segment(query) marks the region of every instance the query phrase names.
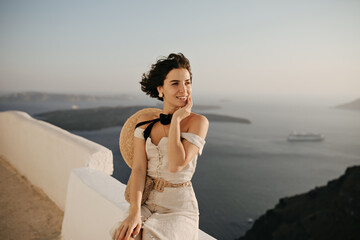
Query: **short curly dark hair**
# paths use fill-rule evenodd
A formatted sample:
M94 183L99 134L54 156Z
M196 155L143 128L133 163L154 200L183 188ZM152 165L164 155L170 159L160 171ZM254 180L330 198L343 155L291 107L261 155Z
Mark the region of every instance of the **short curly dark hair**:
M176 69L183 68L188 70L190 75L190 80L192 84L192 74L189 60L181 53L176 54L171 52L168 57L164 57L160 59L154 64L152 65L150 70L142 75L142 81L140 82L141 86L141 90L151 97L156 98L163 101L163 98L161 98L157 95L159 94L157 88L159 86L163 86L164 81L167 75L172 69Z

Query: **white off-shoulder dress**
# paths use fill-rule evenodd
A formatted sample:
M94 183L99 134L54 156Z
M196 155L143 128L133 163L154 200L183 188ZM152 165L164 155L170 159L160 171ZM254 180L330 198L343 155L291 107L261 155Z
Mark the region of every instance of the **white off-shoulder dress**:
M152 190L147 200L141 207L141 214L143 234L142 235L142 240L165 240L169 239L174 240L198 240L199 216L199 212L198 203L192 185L177 188L165 187L163 192ZM181 132L181 138L186 140L198 147L199 151L188 165L178 172L174 173L169 171L169 165L167 149L168 137L163 137L157 145L153 144L149 135L146 141L146 150L148 165L147 174L154 178L162 178L171 183L183 183L191 180L196 168L198 155L201 155L205 142L203 138L193 133ZM144 139L143 132L145 130L139 127L135 129L134 136Z

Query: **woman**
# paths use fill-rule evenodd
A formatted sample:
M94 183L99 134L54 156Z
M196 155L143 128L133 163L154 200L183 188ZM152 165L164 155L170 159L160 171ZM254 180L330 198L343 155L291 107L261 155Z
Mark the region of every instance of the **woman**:
M127 218L123 220L113 236L115 240L130 239L142 240L152 239L198 239L199 214L198 205L193 188L190 181L195 170L198 155L201 155L208 129L209 123L206 117L190 112L193 105L191 96L192 90L192 75L189 61L182 53L176 54L172 53L166 58L158 60L151 68L149 72L143 75L140 88L147 94L164 102L160 121L159 114L151 113L141 115L134 133L134 154L132 166L130 190L131 194L129 214ZM168 186L161 189L153 189L145 203L141 205L142 194L146 175L159 182L164 181Z

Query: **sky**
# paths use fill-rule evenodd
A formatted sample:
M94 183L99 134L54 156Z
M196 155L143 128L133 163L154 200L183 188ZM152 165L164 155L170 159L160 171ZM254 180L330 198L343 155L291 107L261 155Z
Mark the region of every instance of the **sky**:
M143 73L147 71L156 60L173 52L181 52L190 60L193 74L193 94L227 97L244 95L255 96L316 96L320 97L341 96L350 100L360 97L360 1L355 0L321 1L315 0L291 1L246 0L242 1L158 1L92 1L66 0L58 1L20 0L6 1L0 0L0 92L38 91L72 93L125 93L142 94L139 82Z

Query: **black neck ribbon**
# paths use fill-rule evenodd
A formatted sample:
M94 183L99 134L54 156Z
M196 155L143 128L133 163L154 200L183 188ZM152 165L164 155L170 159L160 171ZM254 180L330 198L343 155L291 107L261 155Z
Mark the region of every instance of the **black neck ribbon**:
M160 117L155 119L142 122L138 123L135 128L136 128L145 124L150 123L146 128L144 131L144 134L145 142L150 135L151 131L151 130L153 126L156 122L160 121L161 124L166 125L171 124L172 114L164 114L160 113Z

